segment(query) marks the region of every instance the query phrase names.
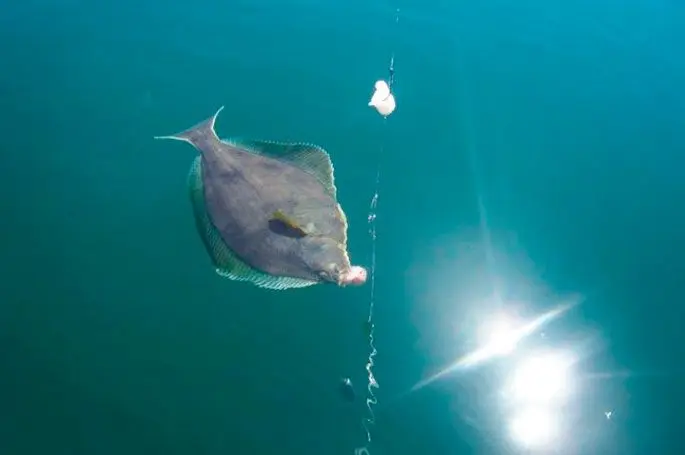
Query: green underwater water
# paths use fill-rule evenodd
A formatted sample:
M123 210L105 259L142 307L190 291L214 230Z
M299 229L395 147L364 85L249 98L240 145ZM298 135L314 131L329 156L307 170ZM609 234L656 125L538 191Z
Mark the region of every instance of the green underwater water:
M509 358L451 374L413 393L412 386L474 348L479 321L502 307L533 316L570 300L579 304L531 336L523 348L569 346L580 356L577 395L561 412L569 422L546 453L682 454L683 360L685 205L684 165L685 65L679 43L685 42L685 7L676 1L476 2L274 2L96 2L39 0L0 6L0 103L2 118L0 306L0 454L348 454L365 444L363 390L366 383L368 287L343 289L321 286L279 293L221 279L213 271L194 226L185 178L196 153L188 146L151 139L192 126L225 105L216 128L221 136L312 142L325 147L333 159L339 198L350 222L349 241L353 262L369 266L372 246L367 219L380 162L375 310L376 376L380 386L370 449L373 454L501 454L521 451L507 436L508 414L500 408L499 388L515 359ZM375 80L386 76L391 53L395 53L397 111L386 122L366 105ZM349 404L339 395L338 380L348 375L356 386L358 400Z

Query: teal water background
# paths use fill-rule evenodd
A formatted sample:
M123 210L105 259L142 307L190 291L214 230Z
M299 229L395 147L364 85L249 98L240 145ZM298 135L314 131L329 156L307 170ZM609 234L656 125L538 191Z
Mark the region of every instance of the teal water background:
M410 387L473 348L477 321L502 305L536 315L569 298L580 303L532 340L532 344L573 346L581 352L582 390L564 414L575 418L556 443L553 453L672 454L682 453L683 361L685 202L684 4L670 0L429 2L292 1L101 2L37 0L0 5L0 101L3 133L0 196L0 454L345 454L364 444L362 400L350 405L338 395L337 380L349 375L362 393L368 347L362 324L367 315L370 290L324 287L277 294L221 279L212 270L193 223L184 179L195 153L187 145L151 140L190 126L226 105L216 127L221 135L315 142L332 154L340 198L350 222L350 250L355 263L371 263L367 218L379 159L382 172L378 217L376 300L378 406L372 454L514 454L496 398L502 367L487 365L448 376L415 393ZM366 105L375 79L385 77L391 52L395 52L397 111L386 123Z

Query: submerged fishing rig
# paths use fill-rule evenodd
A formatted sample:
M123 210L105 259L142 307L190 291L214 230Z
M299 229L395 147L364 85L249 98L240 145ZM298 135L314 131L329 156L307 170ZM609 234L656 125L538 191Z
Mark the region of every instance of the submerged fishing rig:
M366 434L366 441L364 445L354 449L355 455L370 455L369 446L372 442L371 427L375 422L374 407L378 402L374 392L379 386L373 373L374 359L377 353L374 337L374 308L375 302L376 240L377 236L376 217L380 190L381 172L381 161L385 146L382 141L376 169L375 190L370 202L368 219L371 242L371 271L370 275L371 281L370 299L367 320L365 324L368 341L369 352L365 367L367 373L366 402L367 415L362 419L362 425ZM395 55L393 50L390 57L387 80L383 79L377 80L374 85L374 91L367 105L373 108L384 118L384 129L387 128L387 118L396 110L396 102L393 90L395 75ZM351 380L345 379L343 383L349 397L354 397ZM395 12L395 29L399 22L399 8Z
M396 103L392 88L394 81L394 54L390 60L388 80L377 80L374 86L374 92L368 104L367 105L375 108L377 112L386 118L393 113L396 107Z

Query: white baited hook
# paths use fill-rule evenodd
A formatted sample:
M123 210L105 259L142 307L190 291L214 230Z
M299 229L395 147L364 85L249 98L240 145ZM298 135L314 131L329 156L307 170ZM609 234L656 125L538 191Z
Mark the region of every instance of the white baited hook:
M368 104L368 106L374 107L378 113L386 117L393 113L396 107L396 102L393 94L391 93L389 85L383 80L378 80L375 84L375 90Z

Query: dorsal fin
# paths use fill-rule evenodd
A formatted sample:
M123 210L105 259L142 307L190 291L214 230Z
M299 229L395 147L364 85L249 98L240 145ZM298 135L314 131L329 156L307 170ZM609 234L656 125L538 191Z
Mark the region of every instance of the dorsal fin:
M337 191L334 182L334 169L329 155L324 149L314 144L302 143L289 143L238 138L223 139L224 142L239 146L252 152L290 163L315 177L324 187L327 192L333 199L337 200Z

